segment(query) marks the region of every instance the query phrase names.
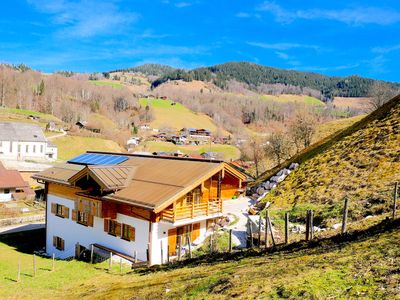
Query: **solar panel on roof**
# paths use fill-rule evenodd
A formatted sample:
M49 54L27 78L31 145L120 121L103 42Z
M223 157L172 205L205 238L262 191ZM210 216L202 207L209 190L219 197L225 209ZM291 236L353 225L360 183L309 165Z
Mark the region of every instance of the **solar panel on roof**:
M68 161L68 163L76 164L93 165L117 165L129 159L125 156L116 155L98 154L90 153L86 153L78 156Z

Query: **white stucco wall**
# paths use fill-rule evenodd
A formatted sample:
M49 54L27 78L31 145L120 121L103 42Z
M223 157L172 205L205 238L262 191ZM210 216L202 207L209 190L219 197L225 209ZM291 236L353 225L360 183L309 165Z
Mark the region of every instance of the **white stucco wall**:
M134 256L135 249L137 252L139 260L146 261L146 252L149 239L149 222L128 216L117 214L117 220L122 223L128 224L135 227L135 241L127 241L104 232L104 219L95 217L93 227L87 227L72 221L71 214L74 207L74 201L49 194L47 199L47 224L46 251L50 256L53 252L57 258L65 258L74 256L76 242L90 250L90 245L96 243L115 250L130 256ZM51 213L51 203L57 203L66 206L70 209L69 219L59 217ZM57 250L53 245L53 236L58 236L65 240L65 251Z
M21 160L31 159L32 160L49 160L47 153L53 153L53 160L57 159L57 148L47 147L48 146L47 142L29 142L7 141L0 141L0 158L4 159ZM12 148L9 147L12 142Z

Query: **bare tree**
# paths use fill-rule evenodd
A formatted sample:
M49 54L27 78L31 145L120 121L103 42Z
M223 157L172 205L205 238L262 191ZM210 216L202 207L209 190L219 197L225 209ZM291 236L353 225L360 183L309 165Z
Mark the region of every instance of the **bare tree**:
M259 137L255 135L252 136L247 138L247 143L240 149L243 157L250 160L250 161L254 162L256 176L257 178L260 174L262 163L265 156L265 153L263 147L264 143L262 139Z
M286 132L282 131L279 131L272 133L269 139L265 148L266 155L272 157L275 162L277 165L281 164L284 160L289 158L290 157L291 143L288 138Z
M372 111L378 108L394 97L399 93L399 90L395 89L387 83L380 81L375 81L370 89L369 94L370 97L369 104L371 111Z
M302 111L303 112L298 112L296 117L294 121L290 125L289 129L289 133L290 137L296 148L297 153L301 151L301 150L310 146L311 142L316 130L316 120L314 116L309 113Z

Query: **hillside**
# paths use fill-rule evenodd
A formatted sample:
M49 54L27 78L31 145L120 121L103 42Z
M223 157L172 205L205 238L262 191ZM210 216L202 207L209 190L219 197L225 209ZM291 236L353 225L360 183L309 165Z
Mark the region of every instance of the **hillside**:
M152 107L154 115L154 120L150 123L151 127L160 129L161 128L172 128L178 130L185 128L202 128L210 130L213 132L217 132L218 128L211 118L203 114L194 112L183 105L179 103L176 103L170 100L152 99L140 99L140 105L144 107L148 105ZM227 134L224 130L222 133Z
M229 81L234 80L245 84L251 89L258 89L262 88L273 89L272 85L281 84L286 86L300 87L296 94L302 93L304 88L309 88L308 92L319 93L322 100L332 100L334 96L351 97L366 97L375 80L356 76L340 77L328 76L316 73L306 72L302 72L291 70L273 68L248 62L230 62L222 64L208 67L199 68L187 71L178 69L164 75L153 82L151 86L156 87L161 84L170 80L182 80L186 81L199 80L208 82L212 82L219 87L225 89L229 86ZM397 89L400 89L400 84L391 83L387 86Z
M153 76L162 76L174 71L176 69L174 68L166 65L158 64L144 64L142 65L130 68L120 69L114 70L106 73L128 72L133 73L139 73L144 75Z
M208 257L181 265L172 265L161 270L153 269L132 270L126 265L120 274L119 265L115 263L111 272L107 272L108 263L92 265L84 262L72 261L56 261L54 273L50 271L52 267L51 259L36 257L38 269L36 277L32 277L32 251L44 244L44 230L33 231L28 234L24 233L0 236L0 299L52 299L56 298L73 299L222 299L242 298L251 299L257 298L270 299L304 299L369 298L394 299L400 295L398 287L399 279L400 232L398 229L399 221L392 224L379 223L382 219L370 219L368 224L360 224L357 230L343 240L334 237L315 241L308 246L303 242L285 248L281 246L267 254L254 251L237 253L232 255L215 255L212 259ZM16 283L18 259L21 263L21 283Z
M275 208L292 207L308 205L316 210L316 214L324 214L328 217L334 218L342 205L344 196L349 198L352 212L351 217L355 219L388 211L393 193L393 183L400 180L400 147L400 95L377 110L353 125L313 146L291 160L301 162L300 167L289 175L287 179L282 183L271 193L266 196L265 201L271 201ZM267 178L271 172L267 172L262 178Z

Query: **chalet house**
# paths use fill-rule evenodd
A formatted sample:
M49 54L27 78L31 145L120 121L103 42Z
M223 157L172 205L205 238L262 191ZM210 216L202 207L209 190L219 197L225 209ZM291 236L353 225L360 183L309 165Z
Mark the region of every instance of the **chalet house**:
M20 174L17 170L7 170L0 162L0 202L6 202L15 199L23 198L29 196L33 197L34 193L30 188L27 182L25 182Z
M64 164L58 165L37 174L33 178L45 184L46 214L46 250L49 255L53 253L59 258L67 258L92 247L104 249L130 260L137 254L137 259L152 264L159 264L167 261L167 255L175 256L177 251L177 242L180 238L183 243L190 237L192 242L205 234L208 226L214 219L223 216L223 199L230 199L243 191L246 177L228 164L221 161L210 162L199 160L170 157L163 157L95 152L88 152L77 157Z
M0 122L0 159L19 160L25 160L44 161L48 160L52 161L57 159L57 147L48 141L44 135L42 129L38 125L25 123L7 122Z
M210 138L211 136L211 131L206 129L187 128L182 128L180 131L189 135L190 137L195 138Z

